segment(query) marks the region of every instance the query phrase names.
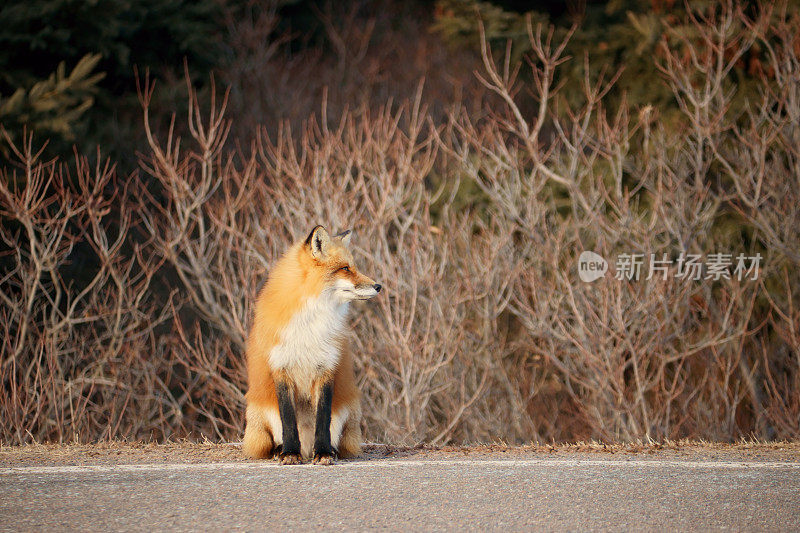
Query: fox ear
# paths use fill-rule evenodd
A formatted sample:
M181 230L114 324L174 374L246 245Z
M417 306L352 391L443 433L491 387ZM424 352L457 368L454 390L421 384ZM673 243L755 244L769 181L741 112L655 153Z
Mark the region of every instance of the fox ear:
M351 237L352 237L352 231L350 230L346 230L338 234L333 237L335 239L339 239L345 246L349 246Z
M331 243L331 238L323 226L319 225L312 230L305 242L310 248L312 257L319 260L323 260L326 256Z

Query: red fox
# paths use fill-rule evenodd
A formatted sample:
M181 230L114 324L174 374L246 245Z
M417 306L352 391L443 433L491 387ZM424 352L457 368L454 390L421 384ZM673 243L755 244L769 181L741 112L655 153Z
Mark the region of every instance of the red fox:
M244 453L253 458L269 458L277 453L281 464L297 464L311 457L314 464L333 464L334 455L344 458L359 455L361 448L361 413L359 393L356 387L352 361L344 336L349 303L353 300L366 300L378 295L382 286L358 271L349 250L350 230L331 237L322 226L316 226L306 239L293 245L275 265L258 297L253 324L246 346L248 381L246 424L243 446Z

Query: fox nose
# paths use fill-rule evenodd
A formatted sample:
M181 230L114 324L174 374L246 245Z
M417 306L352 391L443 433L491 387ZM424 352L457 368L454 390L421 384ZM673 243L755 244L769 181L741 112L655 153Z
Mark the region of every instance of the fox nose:
M376 283L376 284L373 285L373 288L379 293L381 291L382 287L381 285Z

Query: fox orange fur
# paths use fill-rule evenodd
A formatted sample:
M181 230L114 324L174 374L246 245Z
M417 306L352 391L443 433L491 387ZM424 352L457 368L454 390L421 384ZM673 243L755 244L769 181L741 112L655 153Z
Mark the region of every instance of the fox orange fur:
M245 454L253 458L268 458L277 453L282 464L300 463L303 458L311 458L315 464L332 464L335 455L348 457L360 454L361 433L360 426L361 413L359 393L356 387L352 360L345 338L347 313L351 300L366 300L377 295L382 287L357 270L348 247L351 233L347 231L331 237L322 226L316 226L306 239L293 245L273 267L256 303L254 320L246 346L248 381L246 424L243 446Z

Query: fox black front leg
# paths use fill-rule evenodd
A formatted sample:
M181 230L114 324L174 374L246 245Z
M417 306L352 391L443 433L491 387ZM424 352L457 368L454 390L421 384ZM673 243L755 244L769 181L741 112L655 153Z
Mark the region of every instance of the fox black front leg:
M313 463L327 465L333 464L334 453L331 442L330 426L332 413L333 381L326 381L320 388L316 409L315 438Z
M297 425L295 409L286 383L282 381L276 383L280 417L281 418L283 443L279 458L281 464L299 464L302 462L301 455L301 447Z

